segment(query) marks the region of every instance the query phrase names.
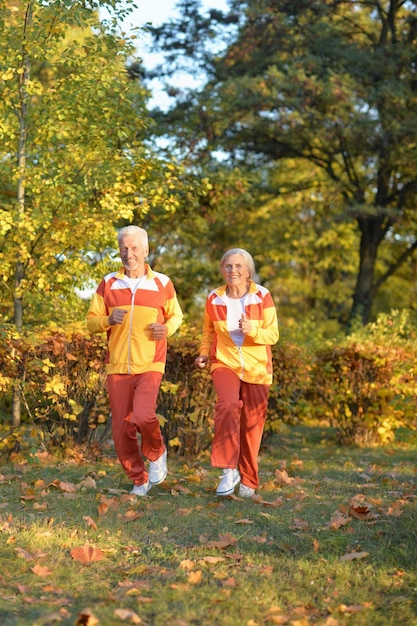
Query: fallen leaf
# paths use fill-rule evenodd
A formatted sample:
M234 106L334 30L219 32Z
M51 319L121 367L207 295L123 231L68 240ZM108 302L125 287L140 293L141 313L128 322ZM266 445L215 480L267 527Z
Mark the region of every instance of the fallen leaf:
M131 509L131 510L126 511L123 516L123 520L124 519L127 521L133 521L143 516L143 513Z
M295 517L293 526L290 527L291 530L308 530L309 528L309 523L305 520L300 519Z
M364 551L358 552L353 551L353 552L346 554L341 557L340 558L341 561L350 561L364 558L369 555L369 553Z
M97 526L93 519L89 516L83 516L83 520L87 523L87 526L89 526L93 528L95 530L97 530Z
M289 476L286 470L281 470L277 469L276 471L275 469L275 477L278 484L282 486L297 485L301 484L302 480L301 478L297 477L289 477Z
M104 515L108 512L109 508L108 504L104 503L100 503L97 508L99 516L103 516Z
M27 560L32 560L35 558L32 554L21 548L17 547L15 550L18 556Z
M222 586L232 588L236 586L236 581L234 577L230 577L222 581Z
M337 511L331 518L331 519L328 525L328 528L332 530L336 530L343 526L347 524L351 521L351 517L343 515L341 512Z
M348 514L356 519L361 520L367 520L374 519L375 515L371 512L370 508L366 505L357 506L351 505L349 508Z
M227 534L227 535L222 536L219 540L215 541L215 540L209 541L205 544L209 547L211 547L224 548L233 545L237 542L237 539L232 536Z
M99 624L99 620L97 619L89 608L86 608L79 613L75 626L95 626Z
M96 482L91 476L87 476L86 478L79 483L79 487L84 487L93 489L97 489Z
M358 613L362 611L367 608L370 608L372 605L372 603L363 603L365 604L355 605L350 605L348 606L343 604L338 606L337 609L338 611L344 613L349 614L353 614Z
M45 510L48 508L48 504L47 502L43 502L41 503L35 502L33 506L34 509L37 510Z
M102 550L89 545L71 549L71 555L74 560L86 563L96 561L102 560L105 556Z
M53 572L49 568L42 566L39 565L35 565L32 569L31 567L32 572L36 574L38 576L43 577L51 575Z
M200 563L202 561L211 564L217 564L217 563L225 561L225 557L209 556L207 556L200 559Z
M77 489L76 485L72 483L67 482L59 481L57 486L61 489L61 491L68 493L76 493ZM53 486L56 486L55 483L52 483Z
M264 506L267 506L275 508L282 506L284 504L284 500L281 496L272 501L267 501L263 499L258 495L252 496L252 500Z
M252 520L248 519L241 519L234 522L237 524L247 524L249 525L255 523Z
M186 559L182 561L179 566L181 569L190 570L194 568L195 564L195 562L189 559Z
M195 571L191 571L188 575L188 579L189 583L194 584L199 584L202 580L202 570L197 570Z
M124 621L127 620L134 624L141 624L142 622L141 618L132 610L128 609L117 609L113 612L118 618Z

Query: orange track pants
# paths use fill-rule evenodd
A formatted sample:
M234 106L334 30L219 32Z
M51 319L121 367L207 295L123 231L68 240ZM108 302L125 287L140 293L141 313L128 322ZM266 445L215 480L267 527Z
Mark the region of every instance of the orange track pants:
M140 485L148 481L148 474L145 467L143 457L153 461L157 460L163 453L165 449L165 445L159 423L156 414L157 399L162 378L162 374L157 372L144 372L146 373L133 375L115 374L107 375L107 386L112 416L112 431L115 447L119 460L127 475L136 485ZM141 447L139 444L137 435L138 431L141 435Z
M242 483L248 487L257 488L259 483L258 474L258 456L265 422L268 399L269 386L242 382L233 371L226 368L219 368L212 371L212 376L217 398L214 417L214 436L212 444L211 461L213 467L224 468L237 468L240 473Z

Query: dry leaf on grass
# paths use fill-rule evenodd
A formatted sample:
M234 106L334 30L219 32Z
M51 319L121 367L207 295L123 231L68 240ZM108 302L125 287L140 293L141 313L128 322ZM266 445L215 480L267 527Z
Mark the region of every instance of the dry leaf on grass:
M220 562L224 562L225 561L225 557L207 556L200 559L199 562L203 562L211 564L216 564Z
M344 514L338 511L334 513L328 525L328 528L332 530L336 530L343 526L347 524L352 520L349 516L342 515Z
M87 476L86 478L79 483L79 487L84 487L93 489L97 489L96 482L91 476Z
M141 624L142 622L141 618L132 610L126 609L117 609L113 612L118 618L124 621L127 620L134 624Z
M46 567L38 565L37 565L32 568L31 567L32 572L38 576L43 577L53 574L52 570Z
M85 546L71 549L71 556L74 560L85 563L102 560L105 556L102 550L94 547L90 545L83 545Z
M95 626L100 623L98 619L97 619L89 608L86 608L80 612L76 621L75 626Z
M97 530L97 526L93 519L89 516L83 516L83 520L86 522L87 526L89 526L93 528L95 530Z
M210 547L225 548L235 544L238 540L236 538L228 534L221 536L219 540L215 540L209 541L205 544L208 547Z
M198 570L194 571L191 571L188 575L188 582L191 584L199 584L202 580L202 570Z
M366 521L374 519L379 516L371 511L369 506L365 505L358 505L360 506L350 505L348 512L349 515L358 520Z
M357 605L346 605L342 604L337 607L337 610L342 613L351 614L359 613L360 612L368 608L372 607L372 603L370 602L365 602L365 603Z
M358 552L354 551L352 552L344 555L340 557L340 561L350 561L360 559L367 557L369 553L364 551Z
M276 471L275 469L275 477L278 484L284 486L300 484L302 482L300 478L294 477L289 477L289 476L286 470L281 470L277 469Z
M126 511L123 516L123 519L128 522L136 520L139 518L143 517L144 513L143 512L139 512L132 509Z
M57 480L54 481L47 486L50 487L54 487L59 488L62 492L69 493L76 493L77 491L77 486L73 483L66 482Z

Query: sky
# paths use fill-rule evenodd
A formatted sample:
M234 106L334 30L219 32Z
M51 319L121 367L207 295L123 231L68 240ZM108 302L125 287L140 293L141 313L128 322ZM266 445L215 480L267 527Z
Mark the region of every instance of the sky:
M120 26L122 30L129 33L132 27L140 27L145 26L150 21L152 25L157 26L175 17L177 13L175 9L178 0L136 0L137 7ZM146 32L141 32L136 44L137 55L141 58L146 69L151 69L163 61L162 55L150 52L150 48L151 38L146 35ZM155 80L147 86L151 89L153 96L149 103L150 107L157 105L162 108L168 105L169 100L158 81ZM226 11L228 8L227 0L201 0L203 10L207 10L212 8ZM182 84L190 87L198 85L198 77L193 78L189 75L176 77L176 81ZM105 18L106 14L102 12L100 17Z
M129 32L131 26L146 26L146 22L151 22L155 27L176 16L177 13L175 9L178 0L136 0L138 8L134 10L123 24L123 28ZM154 65L159 58L149 52L149 44L150 40L146 36L145 32L138 41L137 49L139 56L143 57L144 62L147 67ZM212 8L223 10L228 8L227 0L202 0L203 11Z

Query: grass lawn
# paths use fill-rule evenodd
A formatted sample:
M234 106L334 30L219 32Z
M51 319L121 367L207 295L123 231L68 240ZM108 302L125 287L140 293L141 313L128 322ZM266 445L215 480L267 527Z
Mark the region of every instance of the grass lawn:
M169 479L142 499L129 495L130 487L112 451L98 460L79 459L61 463L45 455L5 462L0 466L0 622L1 626L96 625L141 624L151 626L257 626L273 624L339 626L408 626L417 624L417 433L400 432L395 444L381 448L341 448L335 445L331 431L323 428L291 427L267 440L260 459L261 486L255 499L218 498L214 493L220 471L210 467L208 454L193 462L169 456Z

